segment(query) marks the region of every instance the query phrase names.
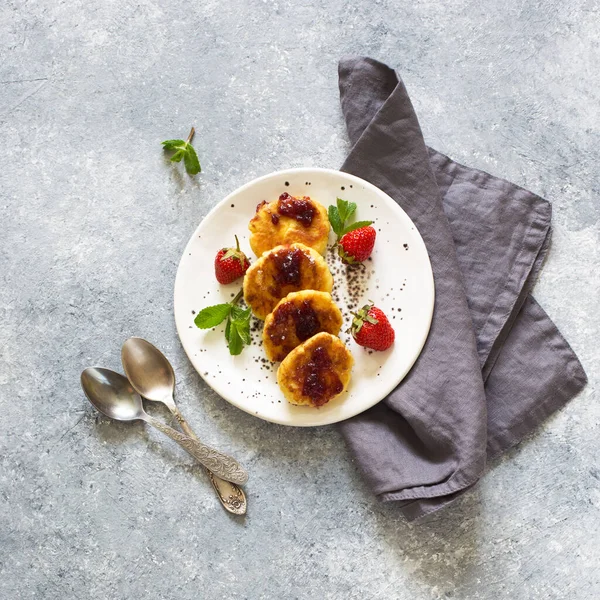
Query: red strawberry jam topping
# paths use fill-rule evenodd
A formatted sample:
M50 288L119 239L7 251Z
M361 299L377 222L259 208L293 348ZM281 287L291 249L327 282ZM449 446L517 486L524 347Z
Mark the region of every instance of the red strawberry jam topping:
M274 254L274 259L276 270L274 278L279 287L283 287L288 285L299 286L301 279L301 263L305 255L302 251L296 248L286 248L279 251Z
M314 406L321 406L328 402L334 396L341 393L343 389L343 385L333 367L329 354L325 348L319 346L313 352L310 361L302 368L303 385L302 394L310 398Z
M273 342L278 345L282 344L286 337L287 328L290 321L292 321L294 325L297 338L301 341L305 341L320 331L320 324L318 315L309 302L305 300L299 306L291 302L286 302L280 305L275 312L273 323L273 330L270 337Z
M309 197L305 196L300 198L292 196L286 192L279 196L277 212L281 215L290 217L295 219L303 225L307 227L311 225L315 214L315 208Z

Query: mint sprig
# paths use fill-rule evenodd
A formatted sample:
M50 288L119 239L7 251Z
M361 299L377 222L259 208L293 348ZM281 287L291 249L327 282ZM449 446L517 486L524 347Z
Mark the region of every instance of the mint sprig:
M333 230L337 237L337 241L347 233L354 230L371 225L374 221L359 221L349 224L346 223L354 214L357 207L356 203L346 201L340 198L336 198L336 206L330 205L328 209L328 217Z
M197 314L194 320L195 325L201 329L211 329L226 320L225 332L225 336L228 346L231 355L240 355L244 346L251 344L250 324L251 312L250 308L246 309L236 306L237 303L242 296L243 293L241 289L236 296L231 302L210 306L203 309Z
M195 324L202 329L206 329L214 327L220 324L230 315L231 309L231 305L227 303L207 307L200 311L194 320Z
M200 172L201 168L199 160L195 150L191 143L193 137L195 132L193 126L187 139L187 140L174 139L161 142L165 151L174 151L174 152L170 159L173 162L179 162L183 159L187 174L194 175Z

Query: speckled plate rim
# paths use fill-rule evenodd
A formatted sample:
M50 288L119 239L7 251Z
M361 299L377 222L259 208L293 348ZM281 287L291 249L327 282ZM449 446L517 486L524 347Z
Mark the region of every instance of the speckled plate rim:
M387 194L369 182L353 175L333 169L323 168L302 167L276 171L254 179L234 190L212 208L202 220L187 243L178 266L174 288L174 309L177 333L188 358L197 372L209 386L226 401L247 413L266 421L289 426L311 427L331 424L351 418L367 410L388 396L404 379L420 355L429 334L434 309L435 295L434 279L426 246L415 224L400 206ZM426 260L427 272L422 274L428 292L423 299L428 316L427 323L418 340L413 340L414 356L387 386L381 386L379 392L370 399L366 399L359 409L340 416L335 413L324 418L315 410L315 419L297 423L267 417L248 408L233 395L229 393L225 385L225 378L210 380L204 377L203 369L198 360L184 342L183 328L188 325L178 310L179 303L178 294L183 263L206 222L211 220L234 198L258 184L274 178L291 178L297 174L309 179L315 173L332 175L352 184L360 185L376 194L384 202L389 205L414 233L412 242L420 245L418 249Z

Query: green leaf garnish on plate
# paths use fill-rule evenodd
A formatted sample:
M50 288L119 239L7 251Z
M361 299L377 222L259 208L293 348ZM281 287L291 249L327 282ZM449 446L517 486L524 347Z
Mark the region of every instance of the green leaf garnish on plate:
M250 324L251 314L251 308L244 309L236 305L242 295L241 289L236 296L231 302L210 306L203 309L196 315L194 322L199 329L207 329L215 327L225 321L225 338L231 355L239 355L242 351L245 345L251 344Z
M374 221L359 221L349 224L347 224L356 211L357 207L356 203L337 198L336 205L330 205L328 209L328 217L332 228L337 237L338 242L342 236L351 231L371 225Z
M227 318L229 317L231 311L232 305L228 303L210 306L205 308L200 311L195 318L194 322L198 328L205 329L211 328L217 326Z

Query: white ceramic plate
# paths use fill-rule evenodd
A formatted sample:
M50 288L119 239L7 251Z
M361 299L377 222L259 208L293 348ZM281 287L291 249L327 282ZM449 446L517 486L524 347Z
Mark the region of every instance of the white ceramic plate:
M195 369L216 392L235 406L267 421L294 426L317 426L341 421L368 409L389 394L403 379L419 355L429 331L434 305L434 283L429 259L423 240L410 218L388 195L364 180L338 171L323 169L294 169L272 173L246 184L222 200L202 221L186 246L177 271L174 304L177 330L185 350ZM222 287L214 277L213 259L219 248L233 245L237 233L242 248L251 260L255 260L248 243L248 223L258 203L275 199L284 191L294 195L307 195L327 207L339 197L357 203L356 220L374 220L377 236L372 259L357 267L344 267L334 252L328 251L327 258L335 283L333 295L344 316L343 331L349 327L351 319L350 311L359 308L370 299L385 312L396 332L396 342L387 352L370 352L360 347L345 333L340 333L355 358L352 380L346 393L320 408L293 406L285 400L276 382L276 367L265 358L261 343L262 321L254 320L253 343L238 356L231 356L227 349L222 325L213 330L199 330L193 323L195 313L206 306L229 301L241 287L241 281Z

